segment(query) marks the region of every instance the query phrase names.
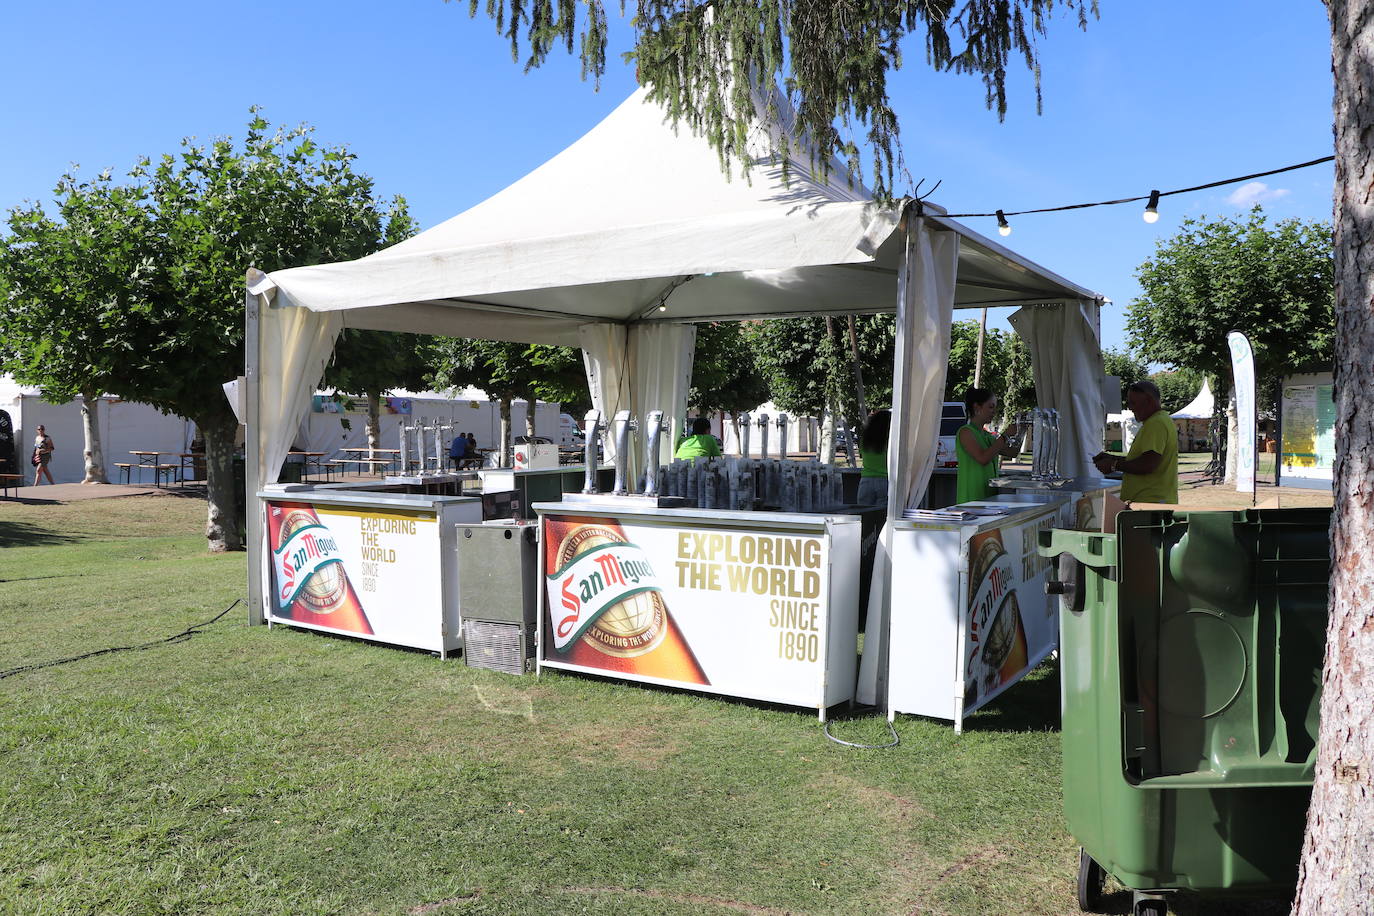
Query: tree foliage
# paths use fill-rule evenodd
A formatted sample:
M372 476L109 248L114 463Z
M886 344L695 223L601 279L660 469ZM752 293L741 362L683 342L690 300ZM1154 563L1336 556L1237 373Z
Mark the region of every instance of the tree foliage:
M698 325L690 391L688 399L689 407L702 414L748 411L769 399L767 379L759 368L750 340L741 324L737 322L712 322Z
M823 317L768 320L745 326L759 368L767 380L769 400L786 413L815 416L838 405L851 422L859 422L851 353L842 321L834 320L829 329ZM870 410L890 403L895 342L895 323L892 315L861 316L855 320L860 364L864 379L867 403Z
M464 338L435 338L430 357L433 362L431 379L437 387L477 387L499 401L501 420L501 441L497 443L502 464L507 465L511 434L511 403L518 398L524 398L530 406L526 420L528 434L534 435L534 406L536 399L554 400L563 394L585 392L585 376L580 384L574 380L574 373L582 373L579 351L572 348Z
M985 334L981 387L988 388L998 395L1004 415L1010 415L1035 407L1034 377L1031 369L1029 352L1019 335L991 327ZM974 383L980 321L962 320L953 323L951 330L951 344L945 384L945 400L962 401L965 393Z
M230 461L237 422L220 387L242 372L244 364L243 276L250 265L266 271L357 258L410 235L414 228L402 199L384 205L375 199L371 179L353 169L354 156L346 148L317 145L308 126L275 130L254 109L242 149L227 137L201 145L185 139L178 154L138 162L120 184L106 174L86 183L68 175L58 186L57 219L47 218L40 204L26 208L8 245L36 263L59 263L74 256L69 234L81 233L90 255L104 260L92 293L77 301L63 286L36 292L28 301L63 308L80 306L81 318L71 321L91 346L67 347L39 320L5 335L8 358L26 372L40 365L73 379L98 371L112 393L193 419L206 439L210 500L207 532L212 549L238 548L243 540L232 513L234 485Z
M870 152L875 195L889 197L901 162L898 120L886 93L889 74L903 65L900 43L909 34L923 35L926 61L935 70L977 75L985 83L987 105L1003 117L1007 109L1007 68L1019 58L1034 77L1038 110L1040 104L1038 39L1046 34L1050 18L1061 9L1085 29L1089 15L1097 16L1097 0L904 0L876 3L859 0L637 0L631 22L636 47L624 57L636 64L639 81L650 88L650 98L663 104L674 123L685 123L708 138L724 162L748 168L747 136L758 114L751 92L755 81L764 86L780 85L797 114L797 129L814 144L813 158L824 172L833 156L845 161L857 175L863 170L857 131ZM483 10L510 43L513 59L520 60L522 40L528 48L525 70L541 65L557 44L581 57L584 76L599 80L606 66L607 22L603 0L469 0L470 16Z
M1184 219L1179 233L1158 243L1154 257L1144 262L1136 273L1144 292L1127 307L1127 330L1133 336L1135 352L1148 361L1197 371L1218 380L1230 378L1230 358L1225 336L1230 330L1245 332L1253 346L1257 379L1270 380L1282 373L1329 366L1333 357L1333 251L1330 225L1287 218L1271 225L1258 205L1245 218Z
M1149 377L1148 365L1142 360L1128 352L1111 348L1102 350L1104 374L1117 377L1120 381L1119 397L1117 403L1105 405L1109 413L1118 413L1123 410L1126 400L1126 388L1132 383Z
M1206 378L1202 373L1187 369L1156 372L1148 377L1160 388L1162 408L1171 414L1187 406L1199 393Z

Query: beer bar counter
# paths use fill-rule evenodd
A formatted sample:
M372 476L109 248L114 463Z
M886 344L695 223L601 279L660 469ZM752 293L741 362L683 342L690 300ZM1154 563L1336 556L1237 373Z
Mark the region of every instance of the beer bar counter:
M964 718L1015 683L1058 646L1058 600L1043 593L1049 564L1037 554L1037 532L1060 526L1071 503L1065 496L1015 496L955 505L945 510L906 513L909 517L892 522L892 576L888 695L890 720L900 711L952 721L959 732Z
M445 657L461 645L455 539L458 524L482 521L481 499L322 486L275 485L256 493L264 502L267 521L265 613L269 624L282 624L368 638L379 642L434 651Z
M539 666L816 709L823 720L829 707L852 699L855 684L861 518L854 515L660 507L654 499L569 494L561 502L536 503L541 536L541 597L538 649Z

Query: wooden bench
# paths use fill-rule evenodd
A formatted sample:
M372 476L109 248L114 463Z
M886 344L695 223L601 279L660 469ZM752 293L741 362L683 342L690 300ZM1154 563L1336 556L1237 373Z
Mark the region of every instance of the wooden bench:
M183 481L181 472L182 466L179 461L176 463L162 463L152 466L155 472L155 486L161 486L162 477L166 476L168 486L175 480L180 487Z
M115 463L115 467L118 468L122 476L123 483L127 484L131 484L131 468L135 466L131 463Z
M20 474L0 473L0 493L9 498L9 490L15 488L16 492L13 498L18 498L17 490L23 485L24 475Z

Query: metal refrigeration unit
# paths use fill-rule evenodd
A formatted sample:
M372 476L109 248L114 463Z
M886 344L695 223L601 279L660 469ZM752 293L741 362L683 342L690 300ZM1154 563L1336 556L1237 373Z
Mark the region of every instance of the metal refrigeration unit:
M457 525L461 627L463 634L463 658L468 666L521 674L533 671L538 598L537 561L537 526L521 524L517 521L489 521L484 524Z

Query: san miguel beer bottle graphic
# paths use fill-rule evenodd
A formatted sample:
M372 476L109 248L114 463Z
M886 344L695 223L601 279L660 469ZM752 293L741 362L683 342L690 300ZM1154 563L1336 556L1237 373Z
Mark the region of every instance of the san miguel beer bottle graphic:
M710 683L668 610L655 575L644 551L627 540L619 524L607 519L546 517L544 530L547 612L545 645L546 657L576 665L621 673L703 685Z
M974 701L1013 678L1025 668L1028 660L1027 640L1016 595L1016 573L1010 556L1006 553L1000 531L994 530L975 535L969 542L970 582L969 629L969 649L965 667L966 702Z
M289 503L268 503L268 521L274 607L276 616L300 622L333 628L363 635L373 635L373 630L344 569L341 551L332 534L309 505Z

